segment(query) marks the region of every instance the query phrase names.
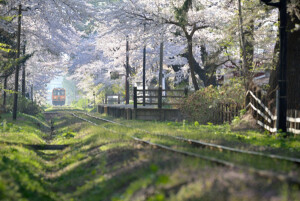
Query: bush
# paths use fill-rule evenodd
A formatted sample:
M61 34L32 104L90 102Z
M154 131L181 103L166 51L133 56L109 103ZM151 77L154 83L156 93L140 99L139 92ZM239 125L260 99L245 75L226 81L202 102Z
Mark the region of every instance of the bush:
M19 112L31 115L36 115L42 112L42 108L37 104L35 103L37 102L32 102L32 101L20 95L19 94L18 101L18 112ZM7 111L13 111L13 105L14 99L13 95L8 95L5 109ZM2 104L3 99L0 99L0 100Z
M36 102L32 102L32 101L26 98L21 96L20 98L19 96L18 106L18 110L19 112L31 115L36 115L42 112L42 108L38 105L37 106Z
M231 85L225 85L219 88L211 86L201 89L192 94L188 98L184 99L180 107L180 109L187 119L193 121L197 121L201 124L205 124L209 122L216 122L216 117L214 116L220 112L219 105L222 104L237 104L241 105L244 103L245 95L245 91L242 85L238 83L231 83Z
M77 101L73 101L71 105L72 106L76 108L80 108L83 109L87 108L89 103L88 104L88 99L80 98L82 99L80 99Z

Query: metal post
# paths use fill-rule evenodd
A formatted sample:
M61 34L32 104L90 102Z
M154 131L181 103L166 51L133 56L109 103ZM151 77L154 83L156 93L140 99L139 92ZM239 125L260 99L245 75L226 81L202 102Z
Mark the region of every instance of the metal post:
M18 84L19 78L19 65L16 66L15 79L15 86L14 97L13 114L13 120L15 120L17 119L17 115L18 97L18 92L19 82ZM21 23L22 7L20 3L18 10L18 26L17 43L17 53L16 57L17 59L20 58L20 48L21 30Z
M133 90L133 95L134 107L136 110L137 106L137 87L134 87Z
M129 83L128 79L129 75L129 43L128 38L127 36L126 43L126 69L125 84L125 96L126 104L129 104Z

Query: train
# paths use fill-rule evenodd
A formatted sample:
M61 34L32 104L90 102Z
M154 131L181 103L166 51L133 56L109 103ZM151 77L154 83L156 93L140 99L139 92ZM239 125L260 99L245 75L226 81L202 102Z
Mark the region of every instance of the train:
M54 88L52 91L52 104L56 106L61 106L65 105L66 99L66 90L63 88Z

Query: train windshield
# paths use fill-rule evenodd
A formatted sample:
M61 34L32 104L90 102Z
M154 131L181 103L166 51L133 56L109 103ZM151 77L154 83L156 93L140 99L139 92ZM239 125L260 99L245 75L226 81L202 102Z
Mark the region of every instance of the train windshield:
M65 91L63 90L56 90L52 92L54 93L52 94L57 95L65 95Z

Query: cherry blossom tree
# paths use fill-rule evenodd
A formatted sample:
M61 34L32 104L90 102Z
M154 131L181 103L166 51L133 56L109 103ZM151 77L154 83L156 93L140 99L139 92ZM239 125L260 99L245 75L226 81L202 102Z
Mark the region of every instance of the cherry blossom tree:
M126 1L122 4L118 3L114 6L108 7L108 13L104 16L111 16L111 18L103 19L109 21L114 30L127 32L135 30L135 34L138 27L142 27L144 23L151 24L153 36L158 34L158 38L162 38L162 34L170 33L174 36L181 36L181 42L184 42L188 53L187 59L190 69L191 76L194 87L197 91L199 88L195 73L195 64L197 61L194 56L194 49L196 38L199 40L204 40L208 38L204 37L214 35L212 30L227 22L228 15L225 15L225 1L195 1L189 0L173 1L169 0L159 1L141 1ZM111 23L115 24L113 27Z

